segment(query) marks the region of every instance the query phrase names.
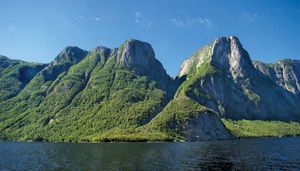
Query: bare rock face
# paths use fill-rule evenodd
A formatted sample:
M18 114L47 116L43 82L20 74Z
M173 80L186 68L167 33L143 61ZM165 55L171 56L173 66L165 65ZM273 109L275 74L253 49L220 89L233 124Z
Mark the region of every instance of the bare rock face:
M188 85L184 90L186 95L219 114L222 117L237 119L293 120L300 121L300 105L299 88L299 68L297 62L293 61L288 65L284 62L279 62L270 66L259 63L253 65L248 53L242 46L237 37L232 36L218 38L211 44L199 50L190 58L182 64L179 76L186 75L187 79L192 79ZM213 68L213 72L208 70L208 68Z
M300 62L299 60L295 60L285 59L286 60L281 60L276 62L272 64L266 64L259 61L253 61L253 64L257 70L258 69L261 72L268 77L278 85L288 91L294 94L299 95L300 95Z
M135 68L142 72L150 71L154 71L155 73L154 69L159 70L156 72L159 72L165 75L166 73L161 63L155 58L155 54L150 44L140 41L132 39L129 39L120 47L118 53L119 59L119 63L123 66L131 68Z
M235 80L241 78L248 77L252 69L253 69L250 58L248 54L243 48L237 37L232 36L230 37L223 37L219 38L214 41L212 49L213 49L213 53L211 59L211 65L223 70L228 70L234 79Z
M149 69L151 61L155 60L155 55L153 50L150 44L136 40L131 39L126 41L121 52L120 51L121 54L120 63L127 66L139 66L144 67L147 69Z
M196 68L202 65L203 63L211 60L212 52L212 45L208 45L198 50L194 55L183 62L180 68L180 70L178 76L181 77L188 74L191 70L193 67L197 67Z
M214 113L210 112L203 112L191 120L190 120L184 125L183 132L184 137L189 141L201 141L221 139L229 139L234 137L228 132L228 131L222 122Z
M130 39L129 38L118 50L118 64L122 67L130 68L134 70L135 70L138 75L146 75L151 79L155 81L159 84L159 87L167 91L170 97L171 98L176 90L178 86L178 85L166 72L162 64L155 58L155 54L154 51L149 43L143 42L138 40Z
M217 68L226 72L232 76L235 80L241 78L249 76L250 72L254 69L252 65L251 60L247 52L243 48L237 37L232 36L230 37L222 37L215 39L213 43L204 47L199 50L191 57L182 63L178 76L180 77L184 75L187 75L190 70L194 64L198 69L205 62L209 61L209 64Z

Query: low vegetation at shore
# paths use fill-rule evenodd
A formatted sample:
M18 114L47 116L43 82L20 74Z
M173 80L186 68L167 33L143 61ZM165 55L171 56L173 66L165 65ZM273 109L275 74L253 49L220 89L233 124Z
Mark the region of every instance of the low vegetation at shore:
M222 119L223 122L227 128L228 129L229 129L231 133L237 137L261 137L268 136L272 137L283 136L289 136L300 135L300 123L294 122L273 121L253 120L238 120Z

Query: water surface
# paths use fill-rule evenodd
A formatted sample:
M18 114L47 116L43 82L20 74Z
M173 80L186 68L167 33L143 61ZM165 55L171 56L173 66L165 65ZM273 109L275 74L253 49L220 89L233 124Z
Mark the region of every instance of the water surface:
M110 143L84 144L66 143L18 142L0 141L0 170L54 170L58 169L69 170L300 170L300 137L288 137L286 138L262 138L220 141L198 142L174 143L169 142L157 143Z

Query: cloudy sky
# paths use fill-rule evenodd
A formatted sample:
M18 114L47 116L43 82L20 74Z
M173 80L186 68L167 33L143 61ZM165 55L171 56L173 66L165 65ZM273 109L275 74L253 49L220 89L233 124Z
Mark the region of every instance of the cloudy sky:
M233 0L226 1L222 0L209 0L205 1L195 0L184 0L180 1L168 0L142 0L134 1L130 0L122 1L107 0L103 1L83 0L53 0L49 1L31 0L0 0L0 54L12 58L43 63L50 62L65 46L74 45L84 49L89 50L97 46L102 45L113 48L117 47L129 38L137 39L148 42L152 45L158 58L171 76L175 76L179 69L181 62L192 54L199 48L211 42L217 37L234 35L238 36L243 45L248 51L252 58L266 62L273 62L281 58L287 58L300 59L300 0L286 0L282 1L272 0L259 0L255 1Z

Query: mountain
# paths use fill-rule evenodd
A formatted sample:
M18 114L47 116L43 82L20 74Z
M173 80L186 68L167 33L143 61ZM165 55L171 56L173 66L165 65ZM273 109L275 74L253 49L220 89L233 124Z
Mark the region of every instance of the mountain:
M276 62L272 64L266 64L259 61L253 61L253 64L255 67L257 69L272 80L274 82L278 85L291 93L295 94L296 95L300 95L300 61L298 60L285 59Z
M244 122L233 122L227 119L251 119L293 121L299 121L299 61L288 60L282 64L266 64L252 61L236 37L223 37L217 39L212 43L200 49L182 64L178 77L174 79L169 76L160 62L156 59L154 51L149 43L131 39L127 40L117 48L113 49L101 46L88 51L72 46L67 47L61 51L53 61L48 64L31 63L15 60L0 56L0 91L0 138L12 140L30 140L86 142L111 141L191 141L225 139L235 138L236 123L243 126ZM285 130L298 127L299 123L287 124L281 124ZM298 133L299 129L295 129L291 134Z
M127 135L129 138L136 134L143 137L147 140L151 136L153 140L160 139L173 139L184 131L188 131L188 128L183 128L179 131L174 131L177 127L169 126L163 127L155 121L151 122L157 116L164 117L167 109L163 110L173 97L176 90L181 80L174 80L167 74L161 63L157 60L150 44L136 40L129 39L117 49L111 49L101 46L95 48L88 52L75 47L67 47L50 63L34 76L19 93L1 103L0 126L1 137L9 139L32 139L39 140L44 139L52 141L102 141L117 140L116 135L122 136ZM192 115L186 112L185 120L178 119L179 124L192 125L201 125L208 130L206 123L188 123L187 119L200 116L203 112L203 117L212 118L212 121L220 125L220 129L230 137L229 133L215 113L203 108ZM207 133L202 131L200 139L210 139L227 138L220 134ZM173 116L164 121L166 125L171 123L171 119L176 122L177 118ZM199 135L196 133L189 133L188 139ZM196 103L191 100L185 100L190 103ZM184 133L180 138L186 138Z
M237 37L222 37L217 39L212 43L200 49L191 57L185 61L182 65L178 75L186 79L177 90L176 97L186 96L211 109L222 117L232 119L249 119L293 121L300 121L300 97L298 91L299 81L299 61L280 61L273 65L267 65L260 62L252 62L256 65L254 67L248 53L242 46Z
M8 58L4 56L0 56L0 94L1 94L0 98L0 102L8 99L18 94L31 79L40 71L45 67L45 64L31 63L18 60L13 60Z

